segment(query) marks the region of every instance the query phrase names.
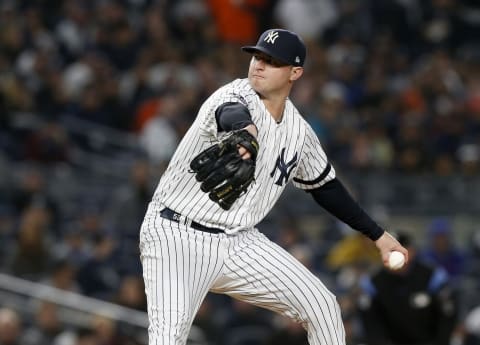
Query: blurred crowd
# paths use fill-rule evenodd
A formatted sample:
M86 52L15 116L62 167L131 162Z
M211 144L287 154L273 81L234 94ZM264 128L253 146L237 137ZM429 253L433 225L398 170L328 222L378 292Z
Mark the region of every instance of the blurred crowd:
M1 85L0 112L1 146L8 159L27 159L50 163L69 160L69 137L61 122L67 117L73 117L137 134L152 160L165 160L194 117L199 105L211 91L233 78L245 76L249 57L239 53L239 47L256 41L257 36L265 27L282 26L298 31L308 44L307 72L292 96L302 113L314 127L329 153L338 165L359 169L387 169L406 173L429 172L446 175L461 171L469 175L478 172L480 99L478 31L480 27L477 2L472 0L387 1L351 0L292 1L256 0L219 1L211 0L156 1L150 0L96 1L63 0L13 1L5 0L1 3L0 67Z
M146 310L138 251L138 231L146 207L161 172L204 99L218 87L234 78L246 77L249 56L240 52L240 46L254 43L261 32L268 27L282 27L296 31L305 39L308 49L304 76L293 89L292 99L314 129L338 171L382 171L386 173L477 176L480 171L480 5L475 0L314 0L1 0L0 11L0 271L139 310ZM298 225L301 221L292 217L274 222L264 230L320 275L338 295L344 313L349 345L358 345L365 341L357 310L360 276L379 263L368 244L335 223L321 233L329 235L312 241ZM63 192L51 184L51 172L77 163L79 148L95 153L96 146L78 134L79 124L88 128L108 130L121 140L133 137L139 149L137 158L124 170L125 179L100 201L83 197L100 193L85 186L72 210L57 196ZM307 344L302 327L220 296L209 296L200 310L193 329L204 344ZM449 272L449 284L462 291L454 333L457 344L478 344L480 317L474 291L479 288L480 238L474 236L466 248L456 248L450 237L454 229L447 219L435 219L427 229L408 229L426 234L426 243L420 256ZM36 315L28 317L6 307L0 298L0 345L104 345L137 344L109 320L94 318L91 327L65 331L52 303L38 303Z

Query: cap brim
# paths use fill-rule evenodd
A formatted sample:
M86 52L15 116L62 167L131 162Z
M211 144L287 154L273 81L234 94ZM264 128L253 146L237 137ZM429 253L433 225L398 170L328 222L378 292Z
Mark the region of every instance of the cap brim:
M240 48L244 51L251 54L257 52L261 52L270 56L286 65L291 65L291 63L286 61L285 60L281 58L276 56L269 51L263 47L259 46L244 46Z

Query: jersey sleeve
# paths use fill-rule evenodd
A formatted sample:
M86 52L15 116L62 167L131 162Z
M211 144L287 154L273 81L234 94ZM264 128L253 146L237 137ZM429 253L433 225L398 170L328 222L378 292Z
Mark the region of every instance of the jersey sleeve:
M333 180L336 176L334 168L328 160L326 153L325 153L317 136L311 127L307 125L306 127L305 142L302 155L295 175L293 181L295 187L306 190L318 188L327 182Z
M218 107L227 102L239 103L247 105L244 97L236 90L235 81L219 89L208 98L201 107L196 119L197 124L202 134L217 138L218 136L218 127L215 113Z

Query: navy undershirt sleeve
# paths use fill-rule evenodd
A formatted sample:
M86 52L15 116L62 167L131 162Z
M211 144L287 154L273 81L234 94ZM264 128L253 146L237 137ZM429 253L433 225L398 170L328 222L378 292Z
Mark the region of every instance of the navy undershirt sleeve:
M240 103L232 102L228 102L223 104L218 107L215 113L216 120L217 122L218 132L225 131L229 131L241 129L253 123L250 112L246 106Z
M372 219L366 213L353 198L339 180L336 178L313 190L308 190L307 192L311 193L315 201L327 211L354 229L362 233L374 241L378 239L385 231Z

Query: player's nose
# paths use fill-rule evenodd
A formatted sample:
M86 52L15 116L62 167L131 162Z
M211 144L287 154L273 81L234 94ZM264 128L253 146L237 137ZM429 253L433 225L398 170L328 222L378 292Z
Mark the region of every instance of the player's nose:
M255 70L256 69L264 69L265 65L265 61L264 61L261 59L255 59L254 57L253 62Z

